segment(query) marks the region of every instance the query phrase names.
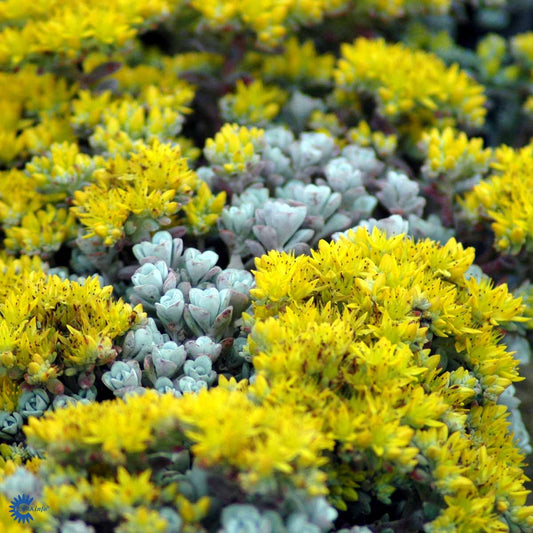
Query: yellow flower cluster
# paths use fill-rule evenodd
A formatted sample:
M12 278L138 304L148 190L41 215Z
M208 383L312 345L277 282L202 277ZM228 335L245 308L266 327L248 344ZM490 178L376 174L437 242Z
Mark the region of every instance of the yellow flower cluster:
M4 443L0 444L0 479L5 476L12 475L18 467L23 466L30 472L35 473L43 462L43 460L34 455L30 454L23 446L14 444L10 446Z
M31 257L23 254L19 259L9 255L4 251L0 251L0 300L4 300L6 296L13 286L20 285L20 282L32 272L39 272L44 271L46 266L40 257L36 256Z
M11 285L4 285L7 280L1 279L5 294L0 305L1 324L0 335L2 350L0 356L0 372L16 382L49 387L52 392L58 393L63 389L58 379L64 375L70 376L113 360L117 354L112 339L123 334L135 324L139 324L146 318L140 306L134 309L121 301L115 302L111 300L112 286L101 288L97 278L90 278L82 285L67 280L63 282L58 276L47 276L43 271L33 271L13 277L11 273L14 268L7 269L0 277L11 279Z
M35 184L23 171L16 169L9 170L0 172L0 220L5 227L9 227L18 225L25 213L35 212L45 205L46 201L44 195L35 190Z
M206 182L200 181L198 188L193 198L182 208L185 216L181 221L192 235L198 236L207 234L216 223L220 216L224 207L226 199L226 193L223 191L214 196Z
M285 38L292 28L299 26L308 26L322 22L325 17L338 15L351 10L356 17L367 17L388 20L400 18L410 15L444 15L450 10L451 0L356 0L243 0L190 0L189 4L203 15L202 23L212 28L223 29L231 28L235 29L248 28L255 32L260 44L271 48L277 45Z
M533 143L517 150L504 146L495 150L492 166L494 171L489 177L474 187L472 191L466 194L461 203L468 214L476 220L483 219L489 219L495 235L494 246L500 251L517 255L524 246L529 251L533 250L533 204L531 196L531 191L533 187Z
M126 90L138 95L141 88L154 85L167 91L180 84L178 80L182 74L193 72L205 74L217 74L224 64L224 55L211 52L181 52L171 56L163 54L155 49L145 50L136 43L136 48L133 53L133 58L138 54L143 54L144 62L133 66L128 64L122 64L117 71L110 74L110 78L117 81L121 90ZM111 55L100 53L91 53L83 60L83 71L90 76L108 62L122 62L124 58L116 53Z
M26 174L30 179L29 181L37 192L44 196L45 200L49 202L58 202L72 196L75 191L91 183L93 171L104 166L104 159L98 156L92 157L80 151L78 144L65 142L60 144L55 142L51 147L48 154L43 156L35 156L24 168Z
M276 46L285 37L290 26L294 23L301 25L309 25L321 22L324 15L337 12L342 9L348 4L347 0L231 0L190 0L190 5L202 14L203 18L202 22L213 28L225 28L229 27L238 28L243 26L249 28L256 33L258 41L263 45L270 47Z
M173 217L185 203L195 187L197 182L196 174L188 168L187 161L181 157L180 147L167 144L160 144L157 140L151 145L140 144L128 159L116 154L114 159L106 161L105 168L98 170L94 173L95 183L74 193L74 206L71 210L87 229L86 237L99 236L107 247L126 237L135 239L170 223Z
M49 460L65 465L76 464L91 470L95 453L101 463L114 467L124 464L134 453L141 465L151 453L167 449L169 441L174 447L190 441L197 461L205 467L225 468L239 473L238 479L242 487L253 492L277 476L283 476L292 484L299 487L307 487L310 492L325 493L325 476L317 469L326 462L320 453L332 447L333 441L319 431L321 422L311 415L295 412L289 407L258 405L242 390L232 390L222 377L223 386L178 399L172 395L160 395L154 391L122 400L84 405L70 406L56 413L48 412L39 419L31 418L24 430L30 443L40 449L46 449Z
M334 72L337 96L342 100L346 92L355 91L371 94L375 99L379 112L385 117L397 124L401 122L400 130L407 132L417 140L420 136L422 129L432 126L443 127L463 123L470 126L479 126L483 124L486 111L484 107L485 99L482 86L478 84L455 64L448 68L436 55L417 50L412 50L401 44L388 44L383 39L371 40L359 37L353 44L344 43L341 47L341 57Z
M166 0L152 0L148 3L143 0L115 0L111 2L104 0L47 0L36 2L28 0L7 0L0 6L0 20L2 27L0 34L0 64L15 66L26 60L30 60L39 54L52 54L72 60L94 48L104 50L125 46L139 31L167 16L173 3Z
M474 178L479 178L488 171L492 155L492 149L483 149L483 138L469 138L464 132L460 132L451 128L446 128L441 131L434 129L424 134L421 143L421 147L426 154L426 158L422 170L424 176L430 180L436 180L444 187L459 181Z
M185 72L194 72L209 73L213 74L219 71L222 67L225 59L223 54L211 52L202 52L197 51L193 52L185 52L177 54L173 56L164 56L161 58L164 69L179 75Z
M495 399L517 376L515 359L499 343L498 326L510 321L523 321L521 300L514 299L505 286L493 287L489 283L464 278L474 254L451 239L444 247L428 240L416 244L402 235L388 239L375 228L371 236L364 228L335 243L321 242L311 256L292 257L274 251L256 260L255 319L248 345L259 378L249 389L263 402L291 405L300 412L313 413L322 421L322 431L335 439L337 460L325 465L331 498L338 509L346 508L346 501L357 500L361 491L387 504L398 486L409 487L408 479L428 484L433 501L440 501L434 521L426 525L427 530L481 531L509 519L527 530L533 525L533 509L525 506L524 474L521 468L522 458L507 430L506 408L494 404Z
M178 398L153 391L108 402L72 406L31 419L24 429L30 445L46 452L51 470L57 473L76 465L78 474L74 486L65 482L44 487L45 502L56 513L68 513L91 506L105 511L111 518L126 512L141 519L159 499L173 500L191 521L203 518L210 502L191 504L170 489L157 487L149 468L151 455L190 445L197 466L233 478L247 494L264 493L281 482L314 496L326 494L339 510L363 494L387 504L399 486L405 491L426 490L435 507L424 526L427 531L485 529L505 521L527 530L533 526L533 510L526 506L522 457L509 436L506 407L494 404L498 396L512 381L517 381L516 362L499 342L500 326L525 320L520 314L524 306L502 286L464 276L475 254L452 239L444 246L428 240L417 243L400 235L389 239L375 228L372 234L362 228L336 243L321 242L311 256L294 256L273 251L257 260L254 316L247 349L257 372L253 384L220 378L219 387ZM125 468L133 459L134 471Z
M346 128L340 121L335 113L326 113L319 110L315 110L310 114L308 122L308 127L314 131L321 133L323 133L328 136L332 136L336 138L335 140L339 147L343 147L348 143L344 138L346 132Z
M75 237L77 232L75 215L64 208L58 208L48 203L45 208L28 214L22 217L19 225L5 228L4 246L9 250L16 252L20 251L29 255L41 255L44 259L48 257L59 249L63 243Z
M106 110L110 104L112 97L111 91L104 91L100 93L94 93L88 90L81 90L76 93L76 98L72 100L71 104L72 110L70 121L72 125L77 131L85 128L92 130L101 121L104 110Z
M0 376L0 410L10 412L12 412L16 410L18 400L22 392L18 384L10 379L6 376Z
M152 64L143 64L135 66L122 65L118 72L113 72L113 65L120 65L123 58L117 57L114 62L103 54L91 54L82 65L87 77L94 76L94 72L101 71L101 75L105 75L108 68L112 70L107 82L119 84L115 91L94 92L86 89L77 91L71 103L70 123L79 135L89 137L89 142L92 147L108 156L112 156L118 153L125 155L134 149L137 141L151 142L156 139L162 142L177 142L186 114L191 112L189 105L194 97L194 87L178 77L196 55L182 54L166 58L153 53ZM218 64L219 56L212 54L196 54L205 67L210 61ZM197 69L203 68L201 63Z
M214 167L230 175L235 173L244 172L260 161L259 153L263 145L264 141L263 137L264 131L255 127L249 128L235 124L225 124L217 134L212 138L207 139L204 150L204 155Z
M527 66L533 69L533 32L528 32L517 35L511 39L511 47L513 54Z
M60 142L73 139L68 120L64 115L68 107L68 102L75 90L67 85L66 80L57 77L49 73L39 74L34 66L27 66L16 72L0 72L0 110L3 116L0 126L0 163L5 164L26 156L30 153L34 154L46 149L54 142Z
M194 92L190 85L183 81L175 80L171 89L164 90L154 85L148 85L142 88L137 97L127 96L120 98L109 104L100 97L96 96L96 100L100 104L101 115L90 140L93 147L111 154L120 153L124 154L134 148L134 141L141 139L149 143L156 139L162 142L167 142L175 138L179 133L185 118L184 114L191 111L186 105L190 103L194 96Z
M386 134L380 131L373 131L366 121L361 121L355 128L351 128L347 133L347 137L350 142L366 147L373 147L376 152L382 157L385 157L393 155L397 147L397 136L393 134Z
M68 211L65 201L73 195L76 190L91 182L93 173L96 168L103 166L103 158L93 157L81 153L77 144L66 142L61 144L52 144L49 152L44 155L35 157L25 166L24 171L14 169L0 173L0 217L6 236L4 244L7 249L22 252L30 255L39 254L46 257L59 249L63 243L74 237L78 231L74 214Z
M35 68L28 65L15 74L1 74L0 85L5 88L0 106L10 110L4 133L6 162L38 151L40 155L33 158L22 171L14 169L0 173L0 218L6 233L5 245L10 250L47 256L58 250L63 243L76 236L78 229L75 214L91 223L89 212L94 208L97 213L96 219L103 219L107 230L99 226L100 236L112 244L124 234L122 223L128 219L127 207L136 219L129 220L128 234L144 234L159 225L149 221L149 215L164 222L180 206L171 202L171 190L175 185L176 175L166 184L163 178L151 184L137 183L137 193L130 177L126 179L128 191L107 191L111 197L108 205L98 206L100 198L90 198L102 183L102 173L97 184L93 175L95 170L104 168L104 158L81 153L79 145L73 142L72 125L83 137L91 134L90 143L112 156L118 154L125 158L131 150L138 153L148 150L143 142L153 144L158 140L175 143L194 93L191 85L177 78L181 63L174 57L167 60L162 67L152 67L151 76L136 85L133 76L143 74L142 68L126 67L123 82L124 88L132 92L114 97L110 91L99 93L78 89L76 84L68 87L65 80L60 80L49 74L38 74ZM105 56L94 54L85 63L99 69L105 67ZM184 166L176 149L159 153L160 158L174 157L173 165ZM69 210L70 200L77 190L87 205ZM196 157L200 151L188 142L183 142L185 155ZM53 124L63 124L69 135L64 135ZM116 202L126 202L126 207L117 210ZM204 213L212 226L212 213ZM153 150L163 150L157 142ZM42 127L50 130L41 134ZM89 185L86 191L79 191Z
M343 240L331 244L321 241L318 252L312 252L313 257L301 256L295 258L274 251L257 260L256 288L251 291L255 299L254 316L262 320L311 300L333 309L322 317L332 317L335 302L349 302L347 309L357 310L354 322L363 318L360 339L369 342L385 338L395 343L400 342L420 348L429 340L439 344L438 338L453 335L458 353L453 355L474 366L486 397L494 399L517 377L516 368L517 362L499 346L493 349L502 353L499 362L500 368L485 369L479 357L493 357L488 348L497 336L496 326L512 321L521 322L527 320L519 315L524 306L508 292L506 285L494 287L487 281L478 282L473 278L465 279L464 274L472 263L474 256L473 248L465 249L452 238L444 247L429 240L418 243L400 236L390 239L375 229L371 236L364 228L350 234L350 241ZM478 343L486 350L484 355L478 354ZM475 351L476 363L470 362ZM498 380L492 379L501 372ZM314 313L314 308L305 312Z
M20 286L23 279L28 279L30 272L42 272L43 268L42 259L38 256L23 255L18 259L8 255L3 250L0 254L0 300L4 301L7 296L10 292L12 287ZM15 411L19 397L22 392L18 382L11 379L6 375L0 374L0 410L11 412ZM0 452L2 449L2 445L0 445Z
M214 75L220 71L224 62L224 56L218 53L206 52L181 52L171 56L163 54L156 49L143 49L138 42L134 42L131 54L127 59L143 56L144 62L139 64L134 60L132 65L124 61L124 55L120 53L107 54L100 52L94 52L87 55L83 60L82 67L86 82L92 83L98 80L103 75L118 82L120 91L126 91L137 96L142 89L151 85L156 86L167 94L183 88L184 82L180 77L185 73L198 73Z
M448 13L451 5L451 0L424 0L420 1L416 0L364 0L355 2L355 9L356 13L365 14L385 19L392 18L401 18L410 15L422 15L426 14L441 15Z
M278 115L288 96L286 92L275 86L265 86L261 80L257 80L248 85L239 79L236 84L236 89L234 93L224 96L219 103L223 119L228 122L234 122L244 125L248 125L263 126L267 124Z
M330 85L332 78L335 59L332 54L318 54L313 42L309 40L301 44L296 38L292 36L284 45L282 53L273 55L261 54L257 52L249 52L244 59L244 64L253 70L256 75L267 81L274 81L285 84L302 86L309 85Z

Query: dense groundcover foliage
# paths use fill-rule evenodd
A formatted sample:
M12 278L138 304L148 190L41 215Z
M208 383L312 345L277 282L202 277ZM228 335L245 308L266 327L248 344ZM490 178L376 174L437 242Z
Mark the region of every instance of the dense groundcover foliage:
M4 0L0 5L0 527L5 532L124 533L220 532L225 533L531 532L533 524L526 471L532 449L515 387L528 371L533 324L533 47L533 8L517 0L149 0Z

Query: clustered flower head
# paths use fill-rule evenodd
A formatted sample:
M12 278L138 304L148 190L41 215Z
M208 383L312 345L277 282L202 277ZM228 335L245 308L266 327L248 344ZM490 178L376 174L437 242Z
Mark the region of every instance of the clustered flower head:
M18 261L7 257L2 267L2 303L0 307L2 348L0 359L0 374L3 380L2 423L1 433L4 438L15 437L22 424L22 417L39 416L51 405L54 399L68 392L82 395L91 391L95 378L94 373L96 369L113 361L119 353L119 346L114 344L115 339L125 334L131 327L143 324L147 317L140 306L135 308L121 301L114 302L111 298L112 286L102 287L97 277L87 279L81 284L50 275L40 269L40 262ZM9 416L18 419L19 424L14 426L9 423Z
M236 85L236 89L235 93L224 97L220 100L221 113L223 118L230 123L234 121L240 124L245 124L264 125L278 115L286 99L286 95L284 91L274 86L264 86L260 80L255 81L247 86L243 82L239 80Z
M440 127L461 124L479 126L483 124L486 111L484 105L486 98L483 93L483 88L455 65L448 67L437 57L421 51L413 51L400 44L388 44L383 39L373 40L359 38L352 44L343 44L341 48L341 57L334 72L335 84L341 100L344 93L354 90L371 94L375 99L378 110L382 115L397 123L402 122L400 128L414 136L419 136L421 128L436 125Z
M204 150L205 157L210 163L229 175L238 173L242 173L246 170L251 170L255 164L259 161L259 154L263 141L263 130L256 128L249 128L235 124L225 124L214 138L207 139Z
M54 486L45 484L38 496L52 512L36 517L35 525L43 529L82 515L89 508L97 509L95 527L110 520L127 522L131 514L158 513L165 531L184 526L188 530L198 530L224 507L222 523L240 508L229 504L233 499L230 493L242 487L260 499L266 497L259 487L261 480L281 478L286 480L287 502L279 513L271 511L272 518L283 524L283 519L294 520L297 508L302 525L321 524L320 531L325 531L337 514L320 496L307 496L300 488L308 482L321 494L324 476L318 468L325 460L318 455L331 444L317 429L320 423L316 418L287 409L284 417L278 417L277 407L258 406L235 382L225 381L219 388L178 399L170 394L159 394L155 391L121 400L86 405L87 409L70 406L61 411L61 416L46 416L39 422L35 418L26 429L28 439L39 450L47 449L53 476L66 476L75 464L77 471L77 488L67 482ZM172 466L164 477L154 476L153 467L160 461ZM195 453L200 466L189 468L190 453ZM212 485L225 487L228 493L212 494ZM294 427L302 428L300 436L295 438Z
M414 490L418 483L431 485L429 500L437 506L416 511L429 532L448 526L460 531L474 523L486 528L495 521L506 521L508 510L527 528L531 521L531 512L518 511L525 501L518 486L525 481L520 475L520 456L516 456L517 465L511 468L505 452L495 457L495 450L512 449L512 439L507 432L503 408L494 401L517 377L516 362L500 343L499 326L526 319L520 316L523 306L502 287L494 287L488 282L464 277L473 259L473 250L465 249L452 238L444 247L427 240L417 243L400 235L388 239L377 230L361 229L336 243L321 242L317 251L308 256L293 257L273 251L257 261L256 288L251 291L254 298L254 322L248 348L259 376L252 388L264 399L318 414L323 423L323 432L336 440L334 459L325 468L331 497L337 508L349 510L351 503L370 498L383 502L393 514L395 490ZM518 482L514 503L492 486L488 491L479 485L481 476L499 475L503 484ZM449 453L461 454L461 467L453 466ZM366 512L355 504L356 514ZM268 385L259 385L262 376ZM482 429L481 419L489 423Z
M106 163L106 168L94 173L95 183L84 189L76 191L74 195L74 213L89 230L86 234L87 238L95 235L101 238L105 245L111 245L120 239L127 236L133 240L141 238L162 226L170 224L172 216L176 214L196 185L196 175L188 168L186 160L182 158L179 146L166 145L156 142L152 145L142 146L127 159L119 155Z
M300 43L296 37L292 37L285 43L283 52L278 55L264 55L257 52L249 52L245 58L245 64L253 68L255 73L268 81L276 81L286 86L294 85L298 87L313 86L327 86L331 84L335 58L332 54L319 54L311 40Z
M65 2L47 2L42 5L24 1L22 5L17 0L10 0L2 6L0 18L5 25L0 33L0 63L16 66L38 54L53 53L71 60L79 56L87 49L97 47L103 50L110 45L124 46L142 27L162 18L168 13L169 3L165 0L157 0L148 6L142 0L129 3L127 10L120 2L110 4L104 1L90 2L85 1L73 3Z
M494 232L494 246L499 250L516 254L524 248L530 252L533 248L533 205L531 201L531 193L533 170L533 146L530 145L517 150L505 146L496 150L494 155L495 159L491 166L493 170L488 178L476 185L472 191L467 193L462 204L467 213L474 218L489 221Z
M422 171L423 175L429 180L438 182L443 188L462 181L479 181L483 175L487 173L492 157L492 150L483 148L483 140L479 138L468 138L464 132L458 132L446 127L442 132L434 129L424 135L422 143L427 156Z
M52 143L74 140L65 111L68 107L68 103L75 89L67 84L66 80L60 78L49 72L40 73L35 65L26 65L14 72L0 72L0 82L1 90L0 107L4 116L0 129L0 137L2 141L0 151L0 161L3 165L13 162L18 162L21 158L36 154L48 148Z

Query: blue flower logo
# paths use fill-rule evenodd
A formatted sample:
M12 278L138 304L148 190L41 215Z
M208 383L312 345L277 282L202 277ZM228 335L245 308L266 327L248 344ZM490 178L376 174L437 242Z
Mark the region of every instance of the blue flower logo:
M14 519L20 523L24 524L33 520L33 516L30 513L30 507L33 501L33 497L26 494L16 496L10 503L9 511L11 515Z

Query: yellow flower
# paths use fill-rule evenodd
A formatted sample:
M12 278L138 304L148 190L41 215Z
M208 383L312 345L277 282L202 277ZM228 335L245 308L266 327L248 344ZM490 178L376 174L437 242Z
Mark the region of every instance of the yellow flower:
M120 524L116 529L116 533L166 533L169 529L169 523L162 517L158 511L152 510L145 506L141 506L124 513L125 521Z
M530 192L533 185L533 145L531 144L517 150L504 146L495 150L494 159L492 166L494 171L487 179L483 180L459 202L474 220L483 219L489 219L495 235L494 247L499 251L517 254L524 247L528 250L533 249L533 205Z
M431 180L438 180L439 186L445 188L458 181L478 178L488 171L492 153L492 149L483 149L483 140L479 138L468 138L465 133L456 131L451 128L446 128L441 132L437 129L432 130L424 135L421 143L427 155L422 171L425 177Z
M16 382L14 382L6 376L0 376L0 410L11 412L15 411L17 406L18 398L22 392Z
M205 497L199 498L197 502L192 503L183 496L179 495L176 500L177 506L181 517L189 524L196 524L206 516L209 510L211 503L209 497Z
M91 481L91 489L90 501L94 506L106 509L117 514L127 509L140 504L149 504L157 498L158 491L150 480L152 474L150 470L146 470L137 475L131 474L123 467L119 466L117 470L116 480L94 477Z
M45 205L45 200L44 196L36 191L34 184L23 171L16 169L10 169L12 170L0 172L0 219L5 227L15 226L19 225L24 215L28 215L28 212L35 213Z
M327 85L331 83L335 57L331 54L319 55L312 41L306 41L300 44L296 38L292 37L284 44L283 53L273 55L263 55L256 52L249 52L245 58L245 63L256 68L255 72L265 80L303 85Z
M267 124L278 115L288 96L286 92L274 86L265 86L261 80L257 80L246 86L240 79L236 84L236 89L234 94L229 94L223 97L219 102L222 116L225 121L259 126Z
M448 68L437 56L424 52L410 49L401 44L387 44L383 39L373 40L359 38L352 44L342 44L341 49L341 57L334 72L334 76L337 92L341 98L344 92L357 91L368 92L374 96L380 113L394 122L407 120L405 128L413 134L419 135L417 122L432 125L464 123L473 126L483 125L485 114L483 88L475 82L455 64ZM444 118L437 118L437 110L439 115Z
M188 168L187 161L182 156L179 145L173 146L156 141L151 145L140 144L128 159L118 154L114 159L108 160L104 169L97 170L94 174L96 183L74 193L74 206L71 210L88 230L85 237L98 236L106 246L111 246L124 236L135 239L170 223L173 216L191 194L197 183L196 174Z
M58 202L73 194L77 190L90 183L92 179L92 175L96 168L103 167L104 160L97 156L93 158L86 154L81 153L77 144L65 142L61 144L53 143L47 155L34 157L25 167L25 172L38 191L42 193L48 202Z
M207 139L204 150L204 154L211 164L215 166L229 175L251 169L251 167L259 162L259 155L264 143L263 137L264 131L257 128L248 128L234 124L225 124L217 134L212 138Z
M511 40L511 48L513 55L525 63L526 66L533 67L533 32L526 32L514 36Z
M224 191L214 196L206 183L202 181L193 197L183 208L186 216L185 221L185 225L190 232L195 236L206 234L216 223L220 216L226 200L226 194Z
M1 13L5 25L0 33L0 62L15 66L33 54L53 53L71 60L81 56L84 50L94 47L104 49L111 46L121 47L148 23L162 18L168 14L168 3L164 0L154 0L148 5L141 0L133 0L127 4L127 9L122 2L111 3L100 0L83 0L74 4L67 2L46 2L37 8L29 1L8 0Z
M13 226L5 229L6 235L4 242L6 248L15 251L21 250L29 255L40 254L45 257L59 249L62 244L76 235L77 231L75 217L64 208L57 209L48 203L45 209L30 213L23 217L19 226Z
M77 95L76 99L72 101L72 112L71 123L76 127L85 126L93 129L101 120L105 110L109 107L111 100L111 91L104 91L98 94L94 94L87 90L80 90Z
M112 287L101 288L97 277L87 279L84 285L68 281L62 281L58 276L48 276L42 271L23 271L15 277L13 285L5 290L0 310L3 319L0 328L0 341L3 352L0 358L0 369L9 370L9 375L17 384L25 380L28 384L57 386L57 379L64 374L73 375L93 365L100 365L116 358L116 350L112 346L112 339L125 333L134 325L144 322L145 316L140 307L134 309L122 302L110 302ZM70 336L63 335L70 327Z
M366 121L362 121L354 128L350 129L347 133L347 137L349 141L365 147L369 146L373 147L380 156L383 157L391 156L397 148L397 136L393 134L389 135L379 131L372 131Z

